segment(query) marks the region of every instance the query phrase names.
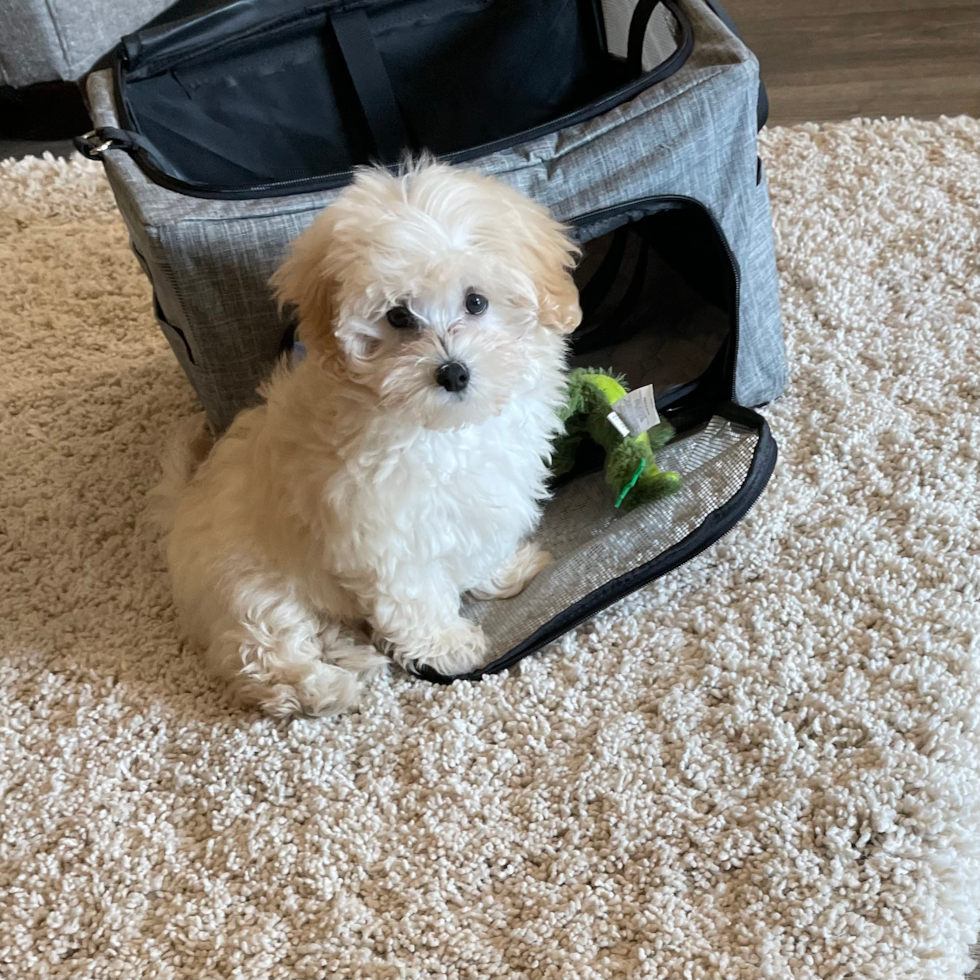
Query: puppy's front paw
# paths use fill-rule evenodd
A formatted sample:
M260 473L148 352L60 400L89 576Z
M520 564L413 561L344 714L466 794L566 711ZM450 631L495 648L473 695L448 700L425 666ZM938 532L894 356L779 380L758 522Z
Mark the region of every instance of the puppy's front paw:
M486 658L486 638L481 628L465 620L461 620L459 624L443 629L428 641L394 651L394 658L398 664L411 673L418 673L419 668L427 667L445 676L452 676L471 672L482 666Z
M491 578L484 586L471 590L471 595L476 599L485 600L511 598L521 593L531 580L552 561L552 555L533 542L525 542L518 546L514 554Z

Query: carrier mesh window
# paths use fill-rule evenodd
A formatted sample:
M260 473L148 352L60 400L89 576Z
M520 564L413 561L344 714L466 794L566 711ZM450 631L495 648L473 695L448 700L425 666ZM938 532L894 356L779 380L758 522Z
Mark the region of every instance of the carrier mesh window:
M684 479L680 492L626 514L615 510L602 473L588 474L559 489L545 511L543 520L535 538L555 556L555 562L542 571L519 596L505 600L464 602L463 615L481 624L492 644L491 658L501 657L561 613L607 583L662 555L701 525L713 511L731 498L747 479L759 437L758 430L747 428L720 417L713 417L705 427L668 446L658 457L662 467L678 471Z
M642 62L643 68L648 71L669 58L677 48L678 36L678 24L673 12L663 5L657 5L649 20L643 47ZM630 0L602 0L602 10L609 54L625 59L627 55L630 24L636 4Z

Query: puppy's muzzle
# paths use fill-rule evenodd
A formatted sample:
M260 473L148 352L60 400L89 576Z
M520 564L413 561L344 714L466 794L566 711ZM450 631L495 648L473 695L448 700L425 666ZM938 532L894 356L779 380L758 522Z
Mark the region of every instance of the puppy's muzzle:
M439 366L435 374L435 380L445 391L456 393L463 391L467 387L470 377L469 372L465 365L457 361L447 361Z

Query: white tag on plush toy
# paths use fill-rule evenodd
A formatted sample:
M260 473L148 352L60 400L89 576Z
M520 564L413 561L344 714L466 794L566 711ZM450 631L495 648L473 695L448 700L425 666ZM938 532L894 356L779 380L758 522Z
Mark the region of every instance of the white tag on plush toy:
M654 390L652 385L647 385L628 393L622 398L615 402L615 411L628 428L630 434L635 438L659 423L660 419L656 408Z
M615 410L614 410L607 414L607 419L620 434L624 438L630 435L630 430L626 423L622 420Z

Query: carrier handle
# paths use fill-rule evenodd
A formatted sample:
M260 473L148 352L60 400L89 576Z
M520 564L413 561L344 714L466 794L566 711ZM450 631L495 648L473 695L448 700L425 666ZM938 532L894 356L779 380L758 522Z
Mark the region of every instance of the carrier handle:
M409 144L408 137L388 74L373 38L368 17L363 8L331 16L331 23L377 151L383 162L394 163Z
M661 0L639 0L635 7L631 20L628 34L627 63L632 75L639 76L644 73L642 62L643 47L645 42L650 19Z

